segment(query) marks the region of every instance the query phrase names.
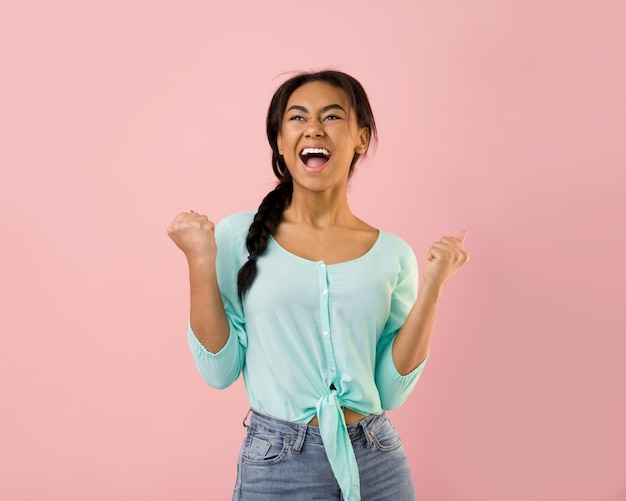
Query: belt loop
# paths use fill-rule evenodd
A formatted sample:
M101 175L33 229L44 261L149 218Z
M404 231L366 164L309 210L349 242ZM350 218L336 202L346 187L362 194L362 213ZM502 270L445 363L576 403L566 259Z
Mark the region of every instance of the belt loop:
M243 426L246 428L250 427L246 424L246 422L248 418L252 412L252 408L249 408L249 409L242 422Z
M365 421L367 420L363 419L358 422L359 423L363 430L366 440L366 447L369 448L373 446L374 442L372 438L374 432L370 432L367 425Z
M299 430L297 438L295 443L294 444L292 451L295 454L300 454L305 439L308 426L303 424L299 424L298 426Z

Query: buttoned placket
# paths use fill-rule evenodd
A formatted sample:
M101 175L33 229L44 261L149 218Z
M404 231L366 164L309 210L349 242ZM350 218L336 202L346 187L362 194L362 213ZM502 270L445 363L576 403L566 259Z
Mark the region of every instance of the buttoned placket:
M333 327L331 323L332 293L332 275L324 261L316 262L318 277L319 312L320 337L323 357L320 366L321 375L327 390L316 403L316 409L319 422L319 429L329 461L343 494L343 499L350 501L360 500L360 487L358 467L345 422L339 396L340 387L333 345Z
M332 339L333 338L330 320L331 312L331 285L329 279L328 268L325 263L319 261L318 266L319 289L320 295L320 316L321 334L325 364L323 376L325 380L327 388L333 387L336 374L336 364L334 354Z

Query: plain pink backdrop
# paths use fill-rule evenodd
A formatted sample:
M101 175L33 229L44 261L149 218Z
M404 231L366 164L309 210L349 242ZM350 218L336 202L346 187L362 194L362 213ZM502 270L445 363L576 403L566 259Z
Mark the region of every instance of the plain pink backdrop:
M381 134L379 148L359 168L350 188L352 208L369 223L400 235L412 245L422 266L431 242L466 227L471 261L447 289L428 366L410 400L391 416L404 439L421 501L621 501L626 499L625 222L626 57L623 1L394 1L244 2L115 0L94 2L60 0L4 2L0 8L0 332L0 498L8 500L230 500L247 405L241 381L223 392L206 386L196 371L186 344L187 281L184 257L165 236L170 219L183 210L196 209L217 220L234 211L255 208L274 182L264 135L264 115L272 93L288 71L334 67L361 79L370 96Z

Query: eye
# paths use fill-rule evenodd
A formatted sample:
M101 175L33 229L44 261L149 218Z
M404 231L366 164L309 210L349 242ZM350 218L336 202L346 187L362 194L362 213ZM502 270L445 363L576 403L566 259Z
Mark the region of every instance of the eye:
M324 117L324 120L336 120L340 119L340 117L336 115L326 115L328 116Z
M294 121L303 121L305 120L304 117L303 117L299 115L293 115L287 120Z

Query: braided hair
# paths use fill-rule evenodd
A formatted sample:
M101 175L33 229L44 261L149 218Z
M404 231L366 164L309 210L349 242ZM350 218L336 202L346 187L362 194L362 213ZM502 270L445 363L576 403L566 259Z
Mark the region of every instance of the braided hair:
M278 137L289 98L296 89L309 82L325 82L343 90L356 114L358 128L367 128L372 138L377 139L376 125L366 92L360 83L351 76L339 71L327 70L316 72L300 73L284 82L273 95L268 111L266 122L266 130L268 141L272 150L272 169L279 183L262 201L250 226L246 240L246 244L249 254L247 262L240 268L238 275L238 295L240 300L251 285L257 272L257 260L265 251L270 237L281 221L283 211L291 201L293 190L293 181L286 164L278 149ZM349 174L350 176L360 155L355 153L351 163Z

